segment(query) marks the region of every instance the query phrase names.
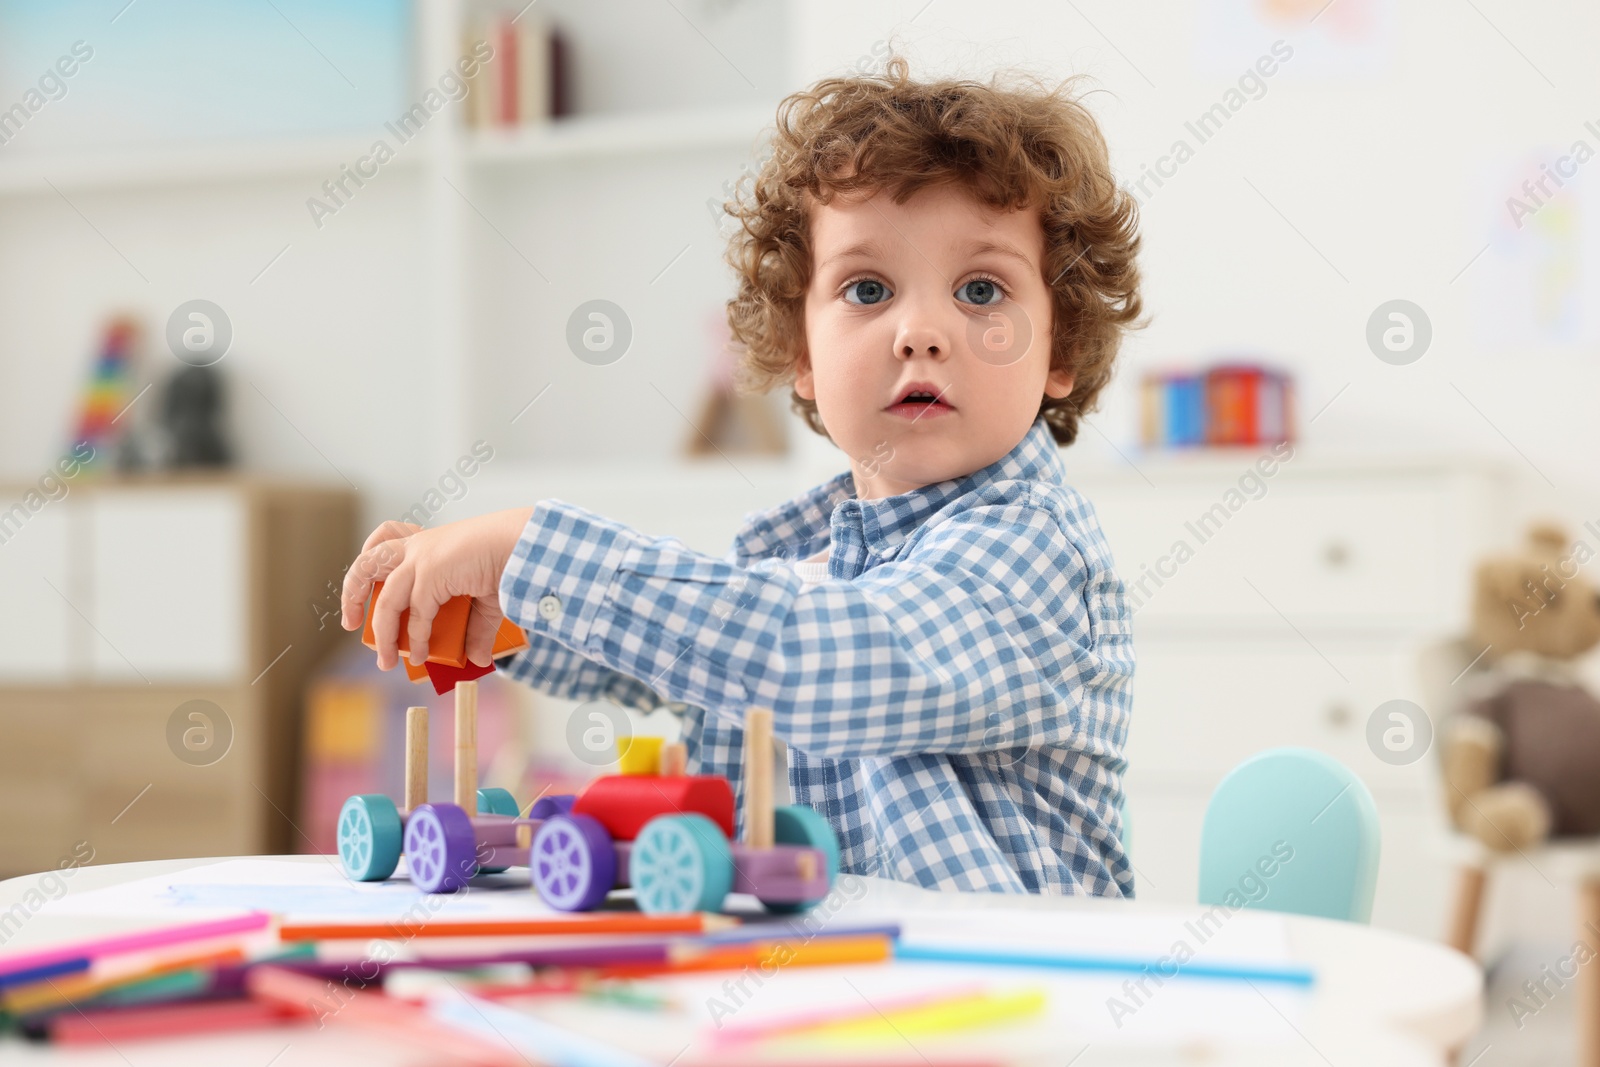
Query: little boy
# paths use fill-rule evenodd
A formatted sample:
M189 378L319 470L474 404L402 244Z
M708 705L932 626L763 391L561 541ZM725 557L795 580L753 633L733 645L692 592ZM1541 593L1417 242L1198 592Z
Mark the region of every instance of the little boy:
M725 774L741 794L741 719L750 705L772 708L775 734L789 744L792 799L818 810L839 834L842 870L951 889L1132 896L1133 879L1121 838L1122 777L1134 663L1128 606L1091 504L1066 484L1060 452L1108 380L1122 334L1139 316L1136 208L1114 182L1104 141L1090 114L1060 89L910 80L904 59L893 57L880 77L828 79L782 103L772 153L749 190L727 206L741 225L727 254L740 282L727 310L748 387L790 384L796 411L847 454L850 469L800 497L748 517L725 560L695 552L557 500L430 529L388 522L371 536L344 583L343 625L356 628L373 579L388 579L373 611L380 667L396 666L399 614L409 607L410 657L421 663L436 608L455 594L475 597L467 654L484 665L502 612L527 632L531 647L503 666L514 676L560 697L608 700L643 711L681 705L691 773Z

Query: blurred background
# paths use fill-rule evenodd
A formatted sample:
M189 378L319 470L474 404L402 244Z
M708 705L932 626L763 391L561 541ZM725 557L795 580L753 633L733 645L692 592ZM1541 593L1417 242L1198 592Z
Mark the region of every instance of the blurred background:
M1336 754L1372 786L1386 835L1374 922L1425 937L1446 936L1465 835L1450 828L1438 739L1498 653L1473 645L1474 565L1519 553L1529 522L1555 522L1566 545L1600 546L1600 486L1593 477L1600 336L1600 111L1591 56L1600 10L1571 1L1273 0L968 4L775 0L415 1L0 0L0 874L55 867L88 840L96 860L331 849L332 814L350 791L398 791L400 715L424 690L381 674L334 616L342 573L366 531L387 517L433 524L557 495L720 555L742 517L833 475L845 461L788 413L786 400L728 394L723 201L758 164L777 100L822 76L877 71L893 48L919 76L1078 75L1142 215L1147 328L1129 339L1117 380L1065 459L1075 481L1097 504L1133 601L1140 664L1127 784L1140 896L1193 901L1200 820L1211 788L1239 760L1270 745L1304 744ZM592 776L610 757L576 743L587 712L489 678L484 685L485 775L520 792ZM1478 952L1532 972L1572 929L1574 889L1541 849L1500 862L1487 885ZM630 729L672 733L667 713Z

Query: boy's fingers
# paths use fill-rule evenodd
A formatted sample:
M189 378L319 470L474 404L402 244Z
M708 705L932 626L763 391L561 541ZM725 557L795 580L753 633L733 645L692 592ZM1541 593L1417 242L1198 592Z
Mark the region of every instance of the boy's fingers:
M347 630L354 630L360 626L365 613L365 606L373 584L377 581L386 579L405 558L406 540L391 540L382 542L364 550L345 573L341 598L341 624Z
M434 582L419 578L412 583L408 628L409 659L412 665L419 666L426 661L432 624L439 609L448 597Z
M478 666L489 666L492 661L493 643L503 617L495 598L474 598L467 626L464 650L468 661Z
M414 576L414 567L403 563L386 577L384 587L376 599L373 609L373 627L379 668L390 671L398 662L398 639L401 616L408 608Z
M419 525L392 520L387 520L374 530L365 541L361 552L365 552L381 542L407 537L417 532L421 529Z

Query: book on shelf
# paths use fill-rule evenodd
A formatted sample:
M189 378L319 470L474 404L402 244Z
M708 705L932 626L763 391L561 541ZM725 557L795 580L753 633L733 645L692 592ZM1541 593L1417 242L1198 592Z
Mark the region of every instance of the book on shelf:
M1141 387L1141 437L1147 447L1244 446L1284 442L1293 440L1292 410L1293 398L1292 382L1287 374L1268 367L1245 364L1227 364L1196 372L1183 372L1146 375Z
M507 11L487 14L469 21L463 35L463 54L471 54L480 41L488 44L493 53L468 82L466 124L473 129L507 128L540 125L570 113L570 94L567 87L569 64L565 38L546 17L529 9L519 15Z

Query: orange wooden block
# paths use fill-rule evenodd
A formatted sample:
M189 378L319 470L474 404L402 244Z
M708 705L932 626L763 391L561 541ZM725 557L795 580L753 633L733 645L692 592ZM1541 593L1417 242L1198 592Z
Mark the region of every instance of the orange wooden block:
M479 677L492 671L494 667L480 668L470 664L465 653L465 637L472 604L469 596L457 596L447 601L436 614L429 642L429 653L425 665L414 665L409 661L408 610L401 613L399 640L400 659L409 680L415 683L431 680L437 692L448 692L460 679ZM492 646L491 659L497 659L528 647L529 642L523 629L508 619L502 619ZM373 625L373 607L384 582L375 583L367 609L362 638L365 647L377 648Z
M467 624L471 607L471 597L459 596L451 598L440 607L434 619L430 634L428 662L439 663L461 668L467 662L464 649ZM373 607L384 583L380 581L374 584L363 630L363 642L368 648L376 649L376 641L372 623ZM409 636L408 632L409 608L400 615L398 648L403 660L409 651ZM413 675L408 668L408 674L415 682L423 676Z
M527 647L529 643L526 634L521 627L508 619L502 618L492 648L491 659L496 659Z

